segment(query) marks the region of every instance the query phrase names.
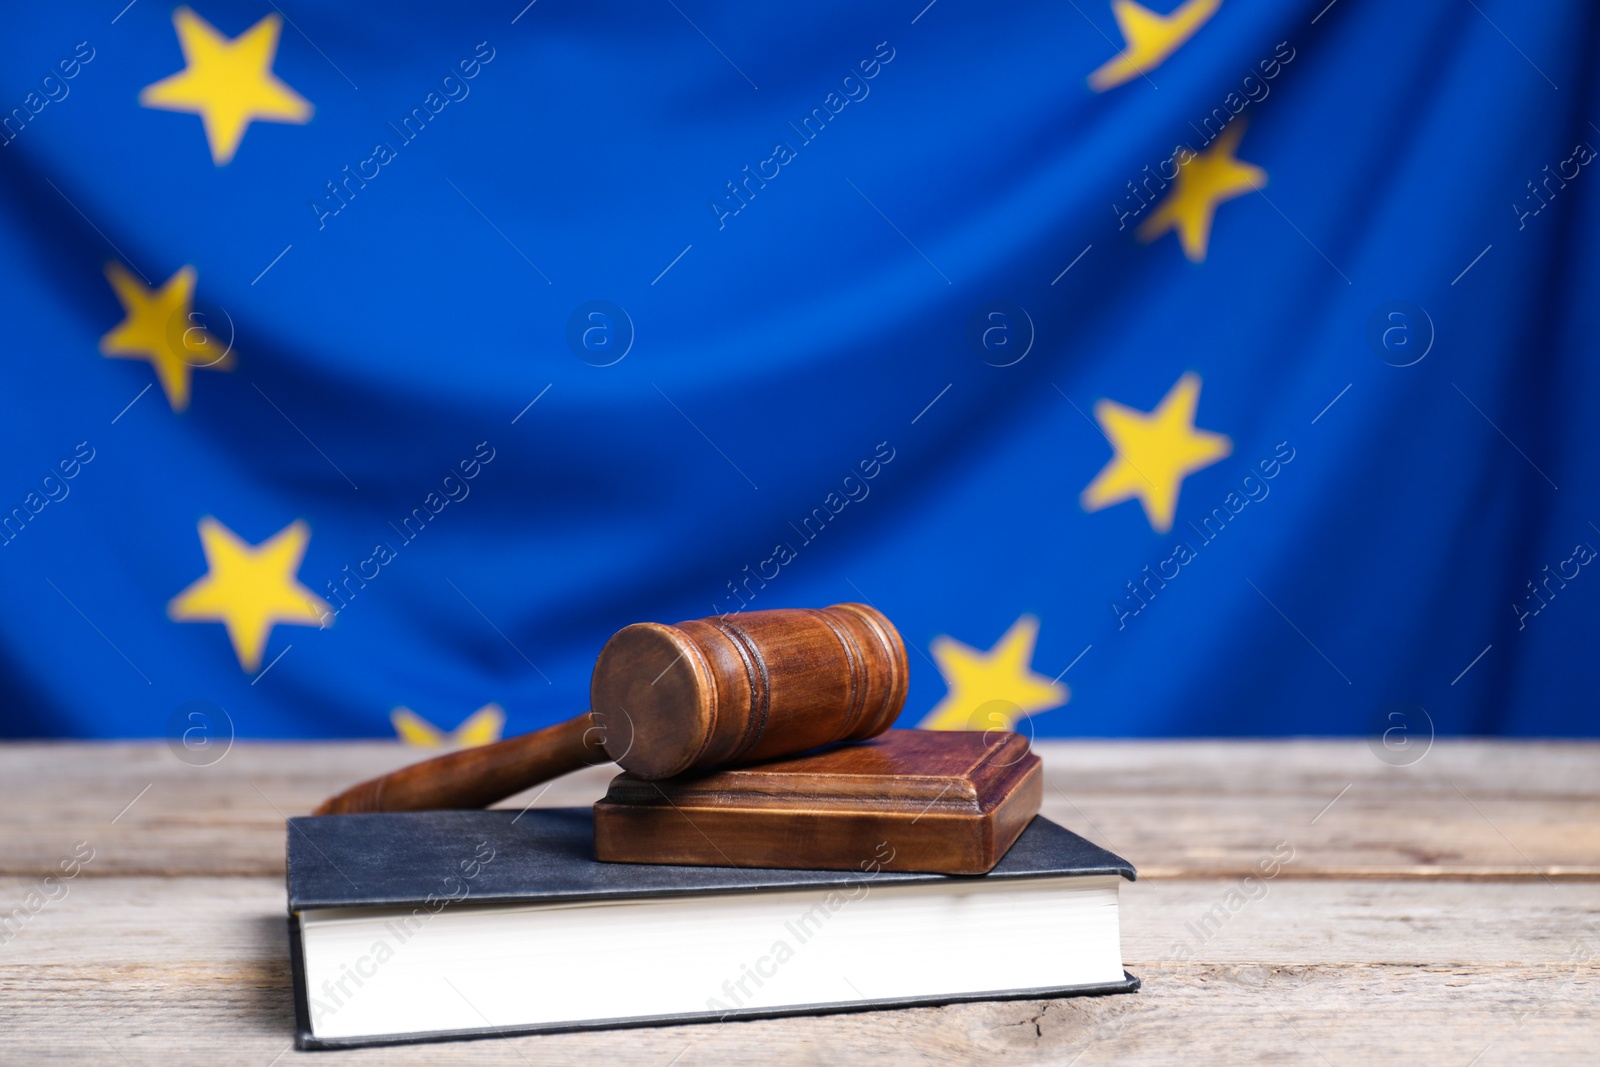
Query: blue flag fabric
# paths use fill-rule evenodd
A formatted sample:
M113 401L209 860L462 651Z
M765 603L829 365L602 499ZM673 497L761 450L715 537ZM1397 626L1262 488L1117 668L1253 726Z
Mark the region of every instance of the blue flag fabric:
M1401 718L1445 734L1594 735L1600 610L1596 326L1596 9L1579 3L1163 0L1055 5L608 3L305 5L197 0L195 8L113 2L13 10L0 49L0 278L5 294L0 649L6 736L162 736L204 705L246 737L401 736L435 742L464 720L476 741L582 710L594 654L623 624L856 600L884 610L907 638L913 681L903 725L1024 726L1042 735L1374 734Z

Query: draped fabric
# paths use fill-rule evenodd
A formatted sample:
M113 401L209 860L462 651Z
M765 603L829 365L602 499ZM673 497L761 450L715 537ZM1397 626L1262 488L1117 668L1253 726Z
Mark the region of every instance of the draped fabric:
M584 708L593 656L621 625L846 601L871 602L897 624L908 646L912 685L902 725L1017 727L1043 735L1368 734L1595 734L1600 530L1595 430L1597 246L1596 8L1578 3L1171 0L1019 4L734 4L705 0L357 6L197 0L194 8L112 2L14 9L0 38L0 270L5 302L0 501L0 733L10 736L181 736L197 706L241 737L401 736L431 744L533 728Z

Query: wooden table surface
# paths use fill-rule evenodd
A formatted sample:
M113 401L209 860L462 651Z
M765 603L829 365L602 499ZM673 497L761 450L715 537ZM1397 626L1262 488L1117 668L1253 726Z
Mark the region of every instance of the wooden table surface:
M1337 1066L1395 1061L1471 1065L1600 1061L1600 744L1439 742L1412 766L1390 766L1360 740L1263 742L1043 742L1046 815L1135 862L1142 878L1123 890L1123 955L1145 986L1137 995L1026 1001L320 1053L294 1052L283 877L284 816L304 813L334 789L406 762L416 754L390 744L238 744L211 767L181 763L165 744L21 743L0 746L0 920L0 1010L0 1062L149 1064L400 1063L679 1065L793 1063L951 1064L970 1063L1282 1062ZM610 773L599 767L557 782L536 801L541 806L584 805L599 797ZM1246 879L1273 854L1293 856L1272 880ZM93 856L70 881L42 881L91 848ZM19 924L13 913L33 892L56 897Z

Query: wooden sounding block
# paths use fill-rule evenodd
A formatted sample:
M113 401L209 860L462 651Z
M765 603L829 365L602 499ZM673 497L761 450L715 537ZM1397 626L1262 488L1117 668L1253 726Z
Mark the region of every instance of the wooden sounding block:
M1043 794L1040 761L1018 733L891 730L874 739L769 763L653 781L626 772L616 777L594 811L596 858L611 862L771 868L866 870L876 864L887 870L982 875L999 861L1039 810Z

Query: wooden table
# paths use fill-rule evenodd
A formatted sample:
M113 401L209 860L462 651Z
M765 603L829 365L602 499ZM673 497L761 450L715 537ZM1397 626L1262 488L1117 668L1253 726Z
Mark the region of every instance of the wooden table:
M94 849L78 876L46 887L54 897L0 943L0 1061L151 1064L396 1063L692 1065L796 1062L934 1065L964 1063L1286 1062L1326 1065L1419 1062L1486 1066L1505 1063L1600 1062L1600 744L1439 742L1414 766L1390 767L1359 741L1038 743L1047 771L1045 814L1134 861L1142 878L1124 889L1123 956L1145 988L1131 996L969 1004L939 1008L304 1054L291 1050L292 1015L284 920L283 817L305 812L333 789L404 763L416 753L388 744L239 744L214 766L188 767L163 744L15 744L0 746L0 920L75 854ZM587 804L600 795L609 772L597 768L558 782L538 799L540 806ZM1273 851L1293 855L1274 879L1245 881Z

